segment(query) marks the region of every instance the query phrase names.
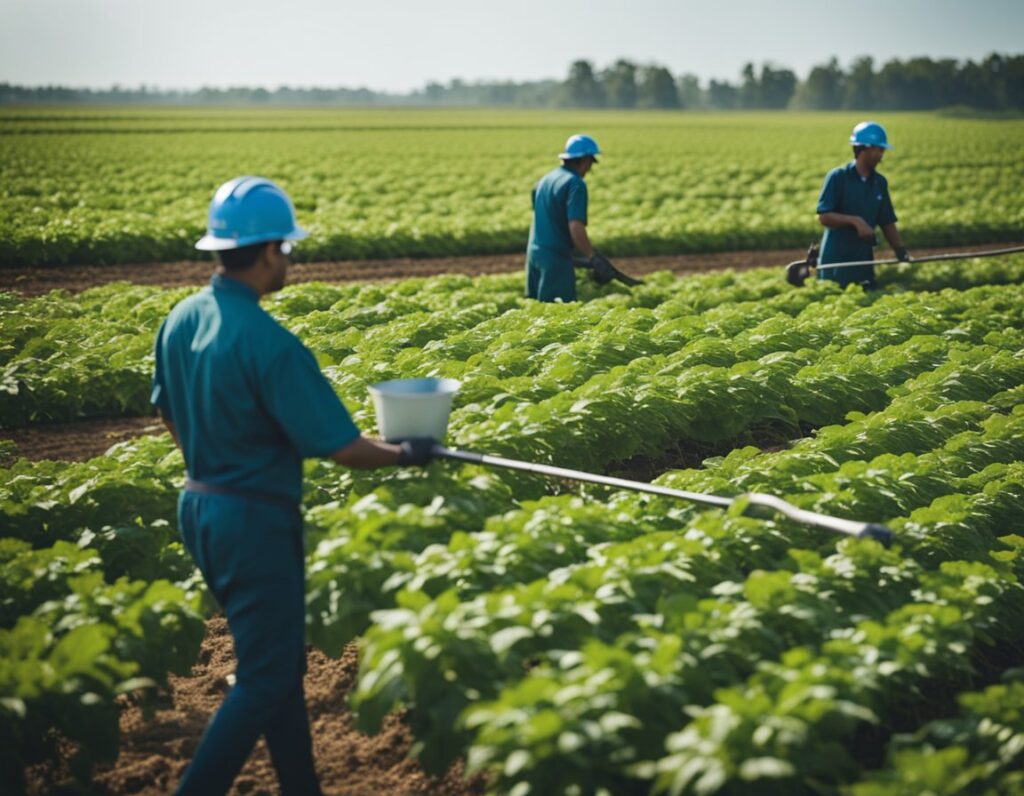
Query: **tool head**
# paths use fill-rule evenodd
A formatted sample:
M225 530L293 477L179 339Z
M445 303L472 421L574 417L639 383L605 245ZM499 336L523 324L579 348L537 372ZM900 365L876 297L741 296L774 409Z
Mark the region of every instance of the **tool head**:
M791 262L786 267L786 279L788 283L794 286L801 287L804 285L811 272L811 268L805 261Z
M799 287L803 286L806 280L811 274L811 269L817 265L819 253L818 244L812 243L808 249L805 261L798 261L791 263L786 266L786 279L789 284Z
M875 523L867 523L857 538L868 538L873 539L886 547L890 547L894 540L894 532L886 526Z

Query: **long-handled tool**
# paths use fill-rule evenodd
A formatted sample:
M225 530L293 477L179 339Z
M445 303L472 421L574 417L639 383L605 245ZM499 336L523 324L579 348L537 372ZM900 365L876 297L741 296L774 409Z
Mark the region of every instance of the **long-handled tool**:
M581 471L527 462L471 452L450 449L438 444L434 449L435 457L538 474L556 478L571 480L679 499L701 504L727 508L738 500L745 500L748 506L768 508L790 519L805 525L821 528L859 538L872 538L889 547L893 539L893 532L884 525L843 519L799 508L775 496L759 493L748 493L737 498L730 498L669 488L647 483L589 473Z
M885 265L906 262L914 264L928 262L957 260L1001 256L1015 253L1024 252L1024 245L1007 248L975 252L956 252L919 257L904 261L894 258L887 259L837 263L832 263L820 267L835 268L846 268L870 265ZM788 282L795 286L803 286L806 280L811 274L811 269L818 266L818 248L815 244L809 248L806 260L795 261L786 265L786 277Z
M595 250L592 258L573 257L574 267L590 270L595 281L602 285L616 279L629 287L642 285L643 281L624 273L617 268L600 252Z

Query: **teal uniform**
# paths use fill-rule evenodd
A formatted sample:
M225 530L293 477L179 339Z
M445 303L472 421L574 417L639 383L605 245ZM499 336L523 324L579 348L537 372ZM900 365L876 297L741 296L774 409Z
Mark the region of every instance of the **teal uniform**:
M546 174L535 186L532 193L533 219L531 227L526 261L527 297L550 302L558 299L567 302L576 300L576 285L572 258L573 246L568 221L577 220L587 224L588 196L586 182L575 171L563 165Z
M353 442L360 434L309 351L260 307L256 293L239 281L218 274L208 288L176 305L161 327L155 346L156 367L151 401L174 424L181 443L189 480L179 499L178 518L183 541L225 613L234 638L237 661L236 682L210 725L179 787L179 793L225 793L261 735L265 736L284 793L318 793L302 685L305 662L305 593L302 518L299 508L302 458L328 455Z
M856 161L847 164L831 170L826 177L817 205L816 213L837 212L861 217L872 228L897 222L889 193L887 179L875 171L866 180L856 171ZM831 263L854 262L873 259L873 242L862 240L852 226L837 228L826 228L821 241L817 277L837 282L842 286L865 283L874 286L874 265L834 269L821 267Z

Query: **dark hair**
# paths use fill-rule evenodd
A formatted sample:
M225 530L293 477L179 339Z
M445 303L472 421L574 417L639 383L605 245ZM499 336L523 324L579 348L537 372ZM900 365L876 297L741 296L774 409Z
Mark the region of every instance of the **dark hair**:
M216 251L217 259L226 270L231 271L245 270L254 264L269 243L277 244L277 242L266 241L229 250Z
M868 146L864 145L855 145L852 147L855 160L861 152L869 148Z

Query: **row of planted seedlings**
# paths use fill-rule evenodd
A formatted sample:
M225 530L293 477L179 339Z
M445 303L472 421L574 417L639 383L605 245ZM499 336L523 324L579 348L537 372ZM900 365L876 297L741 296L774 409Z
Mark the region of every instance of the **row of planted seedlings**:
M315 637L324 648L335 652L369 625L368 610L393 606L396 593L410 583L433 594L439 588L425 585L440 577L445 589L459 581L475 592L477 582L509 584L526 580L580 558L591 543L638 533L632 514L623 516L620 531L608 525L608 511L602 503L585 504L573 496L551 498L551 511L542 502L535 512L503 514L500 507L512 504L512 492L497 473L468 468L453 471L447 466L434 468L428 477L412 481L419 495L382 487L349 504L328 504L314 509L308 517L312 541L320 540L310 559L310 616ZM892 487L871 463L878 458L925 453L953 438L959 446L974 435L981 445L979 456L992 455L1011 462L1018 450L1012 446L1021 420L1002 411L1019 391L1005 388L1024 379L1024 361L978 357L976 361L953 361L917 379L885 409L840 425L826 427L782 451L763 455L753 448L740 449L703 469L671 472L658 481L674 488L731 496L748 490L788 495L793 502L814 510L820 491L807 479L831 472L843 485L837 504L825 507L847 515L851 509L841 502L850 491L861 501L875 500L878 516L896 516L909 507L891 502ZM674 527L691 514L692 507L659 504L667 511L657 528ZM963 463L979 469L989 462L980 457ZM941 539L930 539L929 550L939 556ZM1000 443L988 437L1010 433L1009 442ZM913 459L896 462L912 474ZM989 397L984 401L963 398L964 393ZM605 521L595 526L586 519L594 514ZM491 530L492 523L500 523L503 533ZM528 533L515 523L530 523ZM809 497L798 494L803 486Z
M794 793L819 781L839 783L873 760L870 748L857 748L852 734L869 726L883 734L927 705L933 689L956 689L1020 656L1020 539L997 538L1024 510L1024 412L980 423L981 407L975 402L958 407L961 417L939 412L937 425L922 417L922 446L935 439L935 424L952 433L943 445L917 456L884 454L869 464L892 493L888 508L867 491L852 491L842 470L814 475L817 508L893 523L902 546L888 552L869 542L834 542L809 529L706 512L689 519L657 499L627 497L586 510L569 498L556 499L504 521L492 520L485 533L425 551L396 576L398 608L376 614L365 638L363 672L355 700L365 727L399 704L412 704L411 720L427 764L442 767L453 755L468 749L471 767L489 769L497 792L597 792L646 792L654 778L677 792L705 792L752 783ZM857 699L839 699L825 675L819 691L813 678L791 689L785 711L759 700L757 720L716 723L713 716L751 701L745 689L776 662L777 687L818 674L826 656L840 653L878 671ZM691 724L686 742L670 741L664 761L651 757L674 727L683 726L694 705L709 716L712 738L691 743L704 724ZM523 575L560 563L556 552L574 538L587 556L523 584ZM505 550L493 569L473 554L478 544L494 549L504 541ZM917 636L916 620L936 624L941 637ZM780 491L793 501L808 500L807 490L785 490ZM948 559L930 546L935 533L950 552ZM560 510L568 511L574 523L557 532ZM629 539L588 545L588 525L593 539ZM907 695L889 705L883 697Z
M955 346L948 348L940 345L938 349L941 354L940 361L948 354L950 359L945 369L945 374L949 377L949 381L946 385L951 396L956 394L961 376L956 370L963 366L969 371L968 376L973 376L972 366L978 365L982 373L977 377L984 381L987 361L994 354L999 354L998 343L1003 343L1013 349L1020 346L1020 340L1010 333L1000 335L996 333L992 341L995 345L983 346L976 351L972 362L964 362L972 346ZM1004 375L1005 379L1000 383L1010 386L1020 383L1021 378L1019 357L1016 361L1008 351L1001 351L1005 354L1001 362L997 362L986 370L993 371L997 379L1001 369L1007 366L1011 367ZM993 319L990 327L971 327L970 317L965 326L955 327L950 331L950 337L955 338L965 336L985 336L987 328L993 328L997 329L1003 326L1009 319ZM1013 401L1012 393L1007 393L1001 396L1002 401ZM918 371L927 370L931 361L927 358L923 361L925 368L918 367ZM901 368L894 369L890 366L889 370L899 375L907 372ZM473 547L476 542L474 541L461 543L467 548ZM831 385L831 387L842 386L842 382ZM338 557L344 559L346 553L342 552ZM1010 323L1018 323L1017 319L1011 318ZM334 550L338 550L337 546L332 545ZM1012 369L1016 363L1017 371ZM887 382L883 382L883 391ZM565 453L564 447L559 453ZM1019 452L1014 456L1019 459ZM372 591L377 594L376 587ZM878 390L878 384L873 388ZM873 374L868 374L869 379ZM863 363L855 363L856 366Z
M152 342L160 322L174 304L194 291L190 288L171 290L119 283L92 289L73 297L59 290L42 297L26 299L0 292L0 384L0 425L10 427L36 422L105 415L148 414L148 380L152 370ZM522 297L521 277L495 276L477 278L442 276L407 280L391 285L328 285L315 283L293 286L264 300L268 311L306 340L312 342L325 365L351 356L381 358L410 346L418 346L462 332L529 304ZM610 287L584 286L581 297L610 306L652 306L670 299L705 308L736 299L766 297L789 289L771 274L763 272L747 275L717 274L680 282L664 272L633 293Z
M597 287L588 282L581 283L581 297L586 303L558 309L523 300L520 276L457 277L447 276L408 280L388 285L296 285L265 299L266 308L316 349L323 363L368 363L388 372L404 373L423 366L414 352L404 354L408 359L390 364L401 351L434 345L442 349L430 354L463 361L503 337L495 352L515 362L543 341L565 343L590 328L607 312L639 308L657 308L656 320L695 315L724 304L762 301L788 293L795 309L820 295L836 291L833 284L813 284L803 291L793 291L774 270L762 269L740 273L720 272L679 280L666 273L650 275L645 285L629 291L617 286ZM193 289L167 290L121 283L95 288L73 297L59 290L32 300L0 292L0 426L108 415L143 415L148 413L148 379L152 369L152 338L169 309ZM934 290L946 284L964 288L978 284L1024 282L1024 257L982 267L936 263L886 273L892 290ZM592 356L622 359L630 351L618 348L633 331L648 331L653 324L640 316L622 321L618 343L602 345ZM666 350L656 344L649 352ZM785 300L777 309L787 312Z
M428 475L437 482L430 484L410 473L395 473L386 486L362 500L359 519L373 519L361 531L366 544L376 544L376 531L369 529L376 521L401 548L420 549L430 538L444 538L456 527L479 528L483 518L501 510L500 505L511 501L509 490L490 474L466 472L452 482L442 473ZM69 467L63 472L56 471L41 479L59 482L59 494L70 502L45 500L46 487L21 493L43 499L32 502L7 501L7 508L16 507L8 516L17 516L20 509L58 508L56 522L42 523L50 532L55 528L76 528L75 513L81 511L80 518L102 519L102 507L132 500L133 479L143 485L142 493L151 493L150 509L159 514L161 501L173 500L173 478L168 471L180 469L180 459L173 455L158 459L167 452L166 444L158 440L139 444L143 448L150 446L146 456L138 456L131 446L125 446L114 456L106 469L90 464ZM334 468L312 465L323 474L312 473L310 494L311 502L328 497L344 497L349 489L357 495L367 493L367 483L359 484L356 479L334 483ZM130 543L132 530L105 528L98 534L88 533L82 537L87 545L105 544L106 559L124 550L126 538ZM410 512L416 504L430 520L435 537L427 535L418 540L400 541L416 523ZM492 506L474 503L476 492L487 492L490 484L497 489ZM28 466L13 480L20 481L33 478ZM104 499L97 502L90 499L97 493L105 494ZM464 488L464 498L458 497L460 483ZM23 527L28 532L34 523L28 522ZM158 462L158 472L152 471L154 461ZM88 476L76 483L76 476ZM438 503L437 495L447 495ZM49 643L56 641L51 635Z

